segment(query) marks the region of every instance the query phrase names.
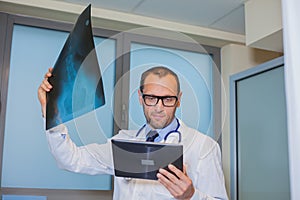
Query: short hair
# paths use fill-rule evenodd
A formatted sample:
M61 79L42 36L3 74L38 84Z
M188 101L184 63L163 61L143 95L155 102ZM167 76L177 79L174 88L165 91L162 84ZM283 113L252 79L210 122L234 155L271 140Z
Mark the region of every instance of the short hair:
M172 75L175 79L177 84L177 94L179 94L180 90L180 84L179 79L176 73L169 69L169 68L162 66L157 66L152 68L151 68L147 70L142 74L140 82L140 91L143 92L144 87L144 83L147 76L151 74L159 76L159 78L164 77L168 75Z

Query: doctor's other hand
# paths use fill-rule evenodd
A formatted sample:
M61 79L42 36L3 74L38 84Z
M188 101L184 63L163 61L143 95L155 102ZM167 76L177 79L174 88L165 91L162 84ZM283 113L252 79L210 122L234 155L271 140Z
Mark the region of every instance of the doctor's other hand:
M170 163L168 167L170 170L176 174L176 176L168 171L164 169L159 169L159 173L157 174L158 180L162 185L164 185L174 198L179 199L190 199L193 195L195 191L192 181L188 176L186 172L186 165L183 166L183 172Z
M38 89L38 98L41 105L42 113L43 116L45 116L46 112L46 92L48 92L52 89L52 85L48 82L48 78L52 76L52 72L53 68L49 68L47 73L44 76L44 78Z

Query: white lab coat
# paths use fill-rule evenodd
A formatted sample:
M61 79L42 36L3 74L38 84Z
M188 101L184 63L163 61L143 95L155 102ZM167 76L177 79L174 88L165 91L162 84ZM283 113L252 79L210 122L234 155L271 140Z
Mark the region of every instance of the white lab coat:
M227 199L221 162L221 155L219 145L211 138L195 130L188 127L181 120L179 130L181 132L184 154L183 158L187 168L187 174L191 179L196 190L192 198L193 200L222 199ZM110 138L106 144L90 144L82 147L78 147L73 143L68 135L67 129L64 125L60 125L46 132L50 150L56 160L59 167L70 171L92 175L97 174L114 174ZM161 200L174 199L164 186L161 185L158 181L138 179L127 179L115 176L113 200L129 199L138 200L151 200L156 199ZM121 130L114 138L145 140L145 131L142 131L137 138L136 136L137 131L129 130Z

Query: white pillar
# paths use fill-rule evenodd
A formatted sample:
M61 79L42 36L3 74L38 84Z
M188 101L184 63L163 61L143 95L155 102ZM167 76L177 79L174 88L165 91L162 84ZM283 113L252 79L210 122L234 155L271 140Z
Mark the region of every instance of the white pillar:
M300 192L299 188L300 182L300 86L300 41L300 26L299 22L300 16L300 0L282 0L283 27L283 31L285 66L285 76L287 108L288 127L289 151L290 182L291 194L291 200L300 200Z

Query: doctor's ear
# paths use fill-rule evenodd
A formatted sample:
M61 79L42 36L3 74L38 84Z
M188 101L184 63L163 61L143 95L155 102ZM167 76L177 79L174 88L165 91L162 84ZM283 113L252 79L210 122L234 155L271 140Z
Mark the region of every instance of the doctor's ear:
M178 97L178 101L176 106L177 108L180 107L181 103L182 92L180 92L177 97Z
M139 89L138 92L138 96L140 104L142 105L143 101L142 93Z

